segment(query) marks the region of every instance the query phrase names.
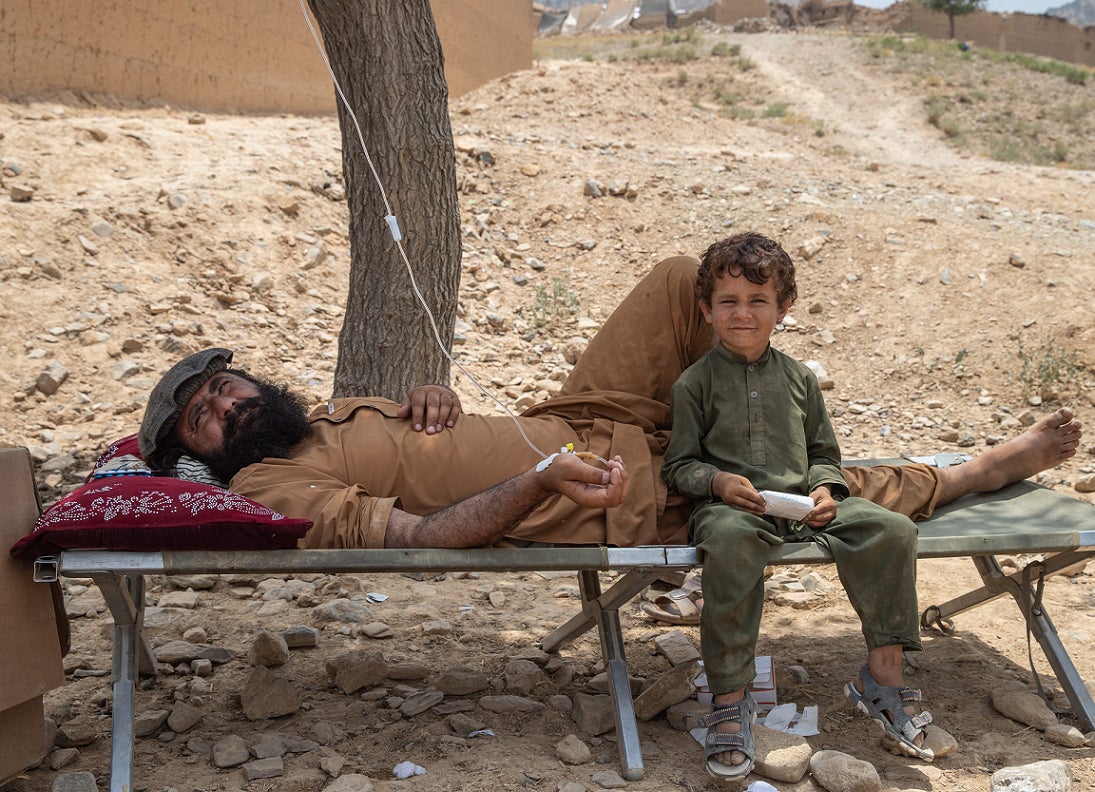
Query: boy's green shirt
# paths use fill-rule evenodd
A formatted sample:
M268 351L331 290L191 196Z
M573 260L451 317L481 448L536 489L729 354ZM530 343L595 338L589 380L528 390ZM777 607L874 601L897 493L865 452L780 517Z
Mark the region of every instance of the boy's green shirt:
M662 473L669 487L698 500L712 499L712 480L719 470L745 476L757 490L772 490L807 495L818 486L827 484L835 497L848 495L840 469L840 450L815 375L803 364L771 347L753 364L719 345L682 373L672 390L672 432Z

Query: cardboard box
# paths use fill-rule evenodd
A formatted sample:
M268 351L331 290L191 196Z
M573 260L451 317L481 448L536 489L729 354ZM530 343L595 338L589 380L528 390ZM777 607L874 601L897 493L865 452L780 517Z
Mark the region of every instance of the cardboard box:
M771 656L756 656L755 661L756 676L748 688L757 704L758 712L764 713L777 705L777 696L773 662Z
M32 564L12 559L7 550L20 538L30 532L40 512L29 452L24 448L0 448L0 490L5 494L0 516L0 634L6 636L0 646L0 785L24 770L38 764L49 750L45 737L43 694L64 682L60 639L50 586L32 581Z
M771 656L756 656L755 661L755 678L749 686L749 690L757 705L757 712L763 714L777 705L777 697L775 683L774 666ZM707 682L706 674L701 672L696 678L697 699L700 703L711 704L712 698Z

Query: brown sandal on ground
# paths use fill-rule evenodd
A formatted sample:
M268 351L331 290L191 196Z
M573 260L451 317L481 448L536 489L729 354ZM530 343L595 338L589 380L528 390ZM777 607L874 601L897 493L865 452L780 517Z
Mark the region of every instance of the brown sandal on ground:
M643 603L642 610L645 614L656 620L675 625L699 625L703 604L702 577L697 574L687 580L681 588L670 591L655 598L653 602Z

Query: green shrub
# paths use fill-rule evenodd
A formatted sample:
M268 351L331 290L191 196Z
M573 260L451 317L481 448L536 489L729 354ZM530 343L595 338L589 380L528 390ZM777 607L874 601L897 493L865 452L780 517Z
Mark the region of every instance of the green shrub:
M579 296L570 288L569 276L553 277L550 289L542 285L537 288L532 313L533 322L537 327L554 330L572 322L580 310Z
M781 118L787 115L788 106L788 102L774 102L766 107L763 113L763 117L768 118Z
M1035 347L1027 346L1020 338L1018 352L1021 364L1020 379L1028 395L1033 394L1048 400L1059 397L1063 389L1067 390L1079 385L1083 368L1077 359L1076 353L1067 350L1058 345L1051 337L1047 337Z
M735 44L732 45L726 42L717 42L712 48L712 56L717 57L736 57L740 55L741 49L741 44Z

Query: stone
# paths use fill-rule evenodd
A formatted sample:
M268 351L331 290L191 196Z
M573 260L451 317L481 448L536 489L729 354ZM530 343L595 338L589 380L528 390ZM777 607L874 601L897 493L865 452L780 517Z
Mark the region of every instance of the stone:
M483 673L466 666L454 666L444 670L440 676L434 681L434 687L449 695L467 695L481 691L489 687L490 681Z
M594 736L607 732L615 727L615 712L611 697L607 695L593 695L582 693L578 693L574 696L571 716L575 723L585 732Z
M41 393L48 396L55 394L63 383L68 379L69 372L65 366L57 361L51 361L41 373L39 374L35 384L36 389Z
M207 644L193 644L187 641L175 640L155 648L153 652L155 658L158 662L173 665L190 662L196 659L206 659L218 664L227 662L233 658L235 653L231 649Z
M59 725L54 740L55 745L62 748L86 746L94 742L97 738L100 725L97 719L89 715L80 715Z
M86 770L62 775L54 779L50 787L50 792L98 792L98 786L94 775Z
M372 639L384 639L394 637L395 633L394 629L382 622L378 621L374 621L364 625L361 628L361 633Z
M263 630L253 641L249 651L249 659L252 665L271 668L282 665L289 660L289 647L283 635Z
M244 714L251 720L260 720L292 714L300 710L301 700L300 693L287 681L278 677L266 667L258 667L250 676L240 694L241 703Z
M332 659L326 666L327 673L334 678L336 686L345 693L349 694L378 683L387 676L388 666L380 652L374 651L351 652Z
M319 631L315 628L308 626L295 626L283 630L281 635L289 649L302 648L318 646L319 640Z
M698 664L691 663L677 666L662 674L634 700L635 716L641 721L651 720L672 705L677 704L691 697L695 690L694 680L698 671Z
M421 713L442 702L444 695L440 690L429 690L416 693L408 697L399 708L400 713L406 717L412 717Z
M804 777L809 767L813 750L805 738L775 730L756 723L754 730L756 749L756 772L773 780L796 783Z
M499 696L484 696L479 701L479 705L482 709L500 714L522 712L537 712L543 709L545 705L537 701L517 696L507 695Z
M134 734L139 737L146 737L157 733L162 729L168 718L169 710L158 709L160 710L151 710L138 713L134 719Z
M1057 717L1049 708L1045 701L1033 691L1028 689L1017 689L1013 687L997 687L992 690L991 696L993 707L1002 715L1042 731L1058 723Z
M954 752L958 746L957 740L947 731L933 724L929 724L923 729L925 736L925 746L932 750L936 758L942 758Z
M451 732L456 735L462 737L467 737L473 732L478 731L485 728L485 724L480 721L462 713L454 713L447 717L446 722Z
M49 754L48 763L51 770L57 771L70 764L81 754L78 748L61 748L53 751Z
M452 633L454 629L452 623L446 620L431 620L423 622L420 626L424 636L431 636L448 635Z
M1045 731L1045 737L1048 741L1065 747L1072 748L1082 747L1086 745L1086 736L1075 727L1060 723L1049 727Z
M9 191L9 195L12 202L23 203L31 201L35 193L34 188L27 185L12 185Z
M341 756L336 755L332 756L325 756L320 759L319 766L322 771L332 778L336 778L340 775L343 768L348 763L348 759Z
M525 696L529 695L539 683L546 680L545 674L536 664L528 660L516 659L511 661L505 666L504 674L506 690L510 691L516 694Z
M591 780L600 787L604 789L621 789L628 787L628 782L624 779L614 770L602 770L592 774Z
M798 248L798 252L801 258L808 260L812 258L820 252L826 243L827 237L818 235L810 238L801 243Z
M829 792L879 792L882 788L881 780L875 768L871 764L841 752L829 750L817 751L810 759L809 767L815 781Z
M700 726L699 719L711 711L711 707L707 704L695 700L689 699L673 705L666 710L666 718L670 726L677 731L690 731Z
M167 724L170 729L177 734L185 732L194 726L197 722L201 720L203 714L201 710L191 704L184 701L180 701L175 703L170 715L167 719Z
M691 640L683 631L674 629L656 636L654 640L655 646L658 652L667 658L672 667L694 662L702 658L700 653Z
M315 607L312 611L313 617L321 621L326 621L348 623L365 623L372 619L372 612L368 607L358 602L344 598L339 598Z
M301 266L301 270L311 270L323 263L327 257L326 249L322 243L318 243L310 248L307 252Z
M244 778L248 781L270 778L279 777L284 774L284 763L281 757L270 757L245 763L242 767Z
M602 672L590 678L587 683L587 687L594 692L601 693L610 693L610 680L608 672ZM642 678L629 675L627 678L632 696L636 696L641 692L645 685L646 680Z
M587 763L592 759L590 747L574 734L570 734L556 744L555 749L556 756L564 763L570 765L579 765Z
M1021 766L1005 767L993 773L990 780L990 792L1072 792L1072 774L1069 765L1062 760L1047 760Z
M1079 477L1073 485L1076 492L1083 493L1090 493L1095 492L1095 473Z
M428 678L432 672L430 668L424 664L411 662L403 662L390 665L388 671L387 677L392 680L420 680Z
M229 735L215 742L212 748L212 759L215 766L222 769L237 766L244 763L250 759L250 753L243 738L237 735Z
M374 787L372 781L366 776L359 774L350 774L340 777L323 787L323 792L373 792Z
M261 737L258 742L253 745L250 752L258 759L283 756L288 751L288 747L285 738L279 735L267 734Z

